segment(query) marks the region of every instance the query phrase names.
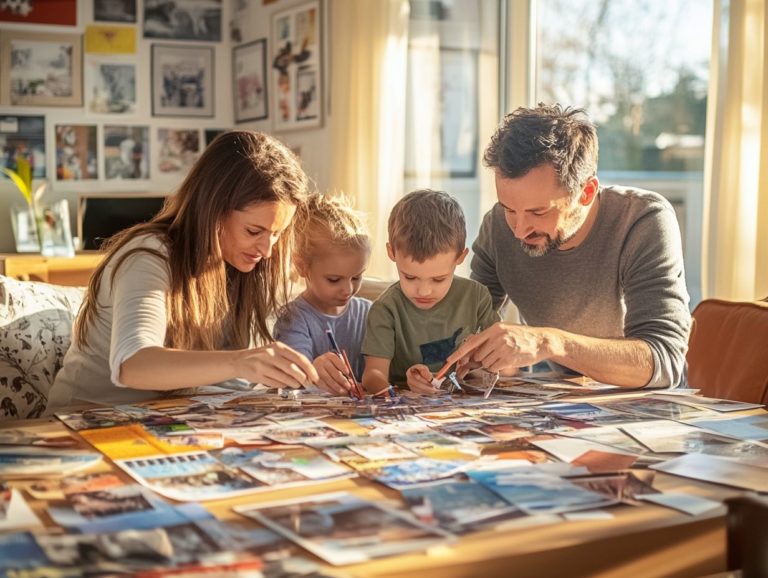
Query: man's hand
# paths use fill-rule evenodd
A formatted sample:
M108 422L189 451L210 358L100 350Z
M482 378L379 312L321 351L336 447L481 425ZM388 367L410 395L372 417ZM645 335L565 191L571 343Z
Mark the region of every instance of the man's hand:
M417 364L410 367L406 373L408 387L415 393L422 394L433 394L437 393L437 389L431 383L433 376L428 367L422 364Z
M460 362L460 366L474 367L478 364L490 372L506 372L517 368L534 364L550 357L549 343L542 328L538 328L499 322L478 334L470 336L447 360L447 362Z

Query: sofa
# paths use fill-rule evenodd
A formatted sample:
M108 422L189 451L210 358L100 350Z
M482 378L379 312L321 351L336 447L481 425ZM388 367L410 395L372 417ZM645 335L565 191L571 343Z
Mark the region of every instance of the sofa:
M12 419L29 419L39 417L45 410L49 392L57 372L62 366L64 356L71 343L73 321L78 311L84 295L84 287L68 287L39 282L23 281L0 275L0 422ZM389 282L365 279L359 295L373 300L388 286ZM301 291L302 287L297 284L294 288L294 293Z
M24 419L40 417L45 409L49 391L56 375L62 365L64 356L71 343L72 325L83 298L84 289L79 287L67 287L38 282L20 281L0 275L0 422L11 419Z

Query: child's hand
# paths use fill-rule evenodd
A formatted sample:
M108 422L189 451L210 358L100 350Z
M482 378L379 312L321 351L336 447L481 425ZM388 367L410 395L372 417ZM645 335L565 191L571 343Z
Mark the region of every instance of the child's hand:
M318 387L328 392L340 395L348 395L353 386L345 375L346 373L346 367L344 361L335 353L330 351L314 359L313 364L319 376Z
M422 364L417 364L410 367L406 373L408 387L415 393L424 394L434 394L438 391L431 383L433 376L428 367Z

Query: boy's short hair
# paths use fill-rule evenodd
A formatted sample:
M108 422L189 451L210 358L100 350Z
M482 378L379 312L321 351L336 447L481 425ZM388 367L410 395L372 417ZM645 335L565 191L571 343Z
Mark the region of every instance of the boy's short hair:
M466 248L466 226L463 212L458 202L445 192L425 189L410 192L397 202L390 214L388 222L388 232L389 242L393 252L401 252L420 263L443 252L455 250L458 255Z

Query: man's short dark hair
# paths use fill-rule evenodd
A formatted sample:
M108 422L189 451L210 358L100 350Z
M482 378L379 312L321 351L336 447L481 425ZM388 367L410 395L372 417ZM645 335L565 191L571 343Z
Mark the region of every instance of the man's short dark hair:
M443 252L455 250L457 255L465 249L466 239L466 226L463 212L458 202L445 192L424 189L407 193L393 208L388 219L388 236L393 252L401 252L417 262L421 263Z
M494 169L504 178L520 178L531 170L542 165L549 164L554 167L561 183L572 195L577 196L586 181L597 173L598 141L596 129L583 109L568 107L564 109L558 104L550 105L541 103L535 108L519 108L506 116L492 138L484 154L484 165Z

